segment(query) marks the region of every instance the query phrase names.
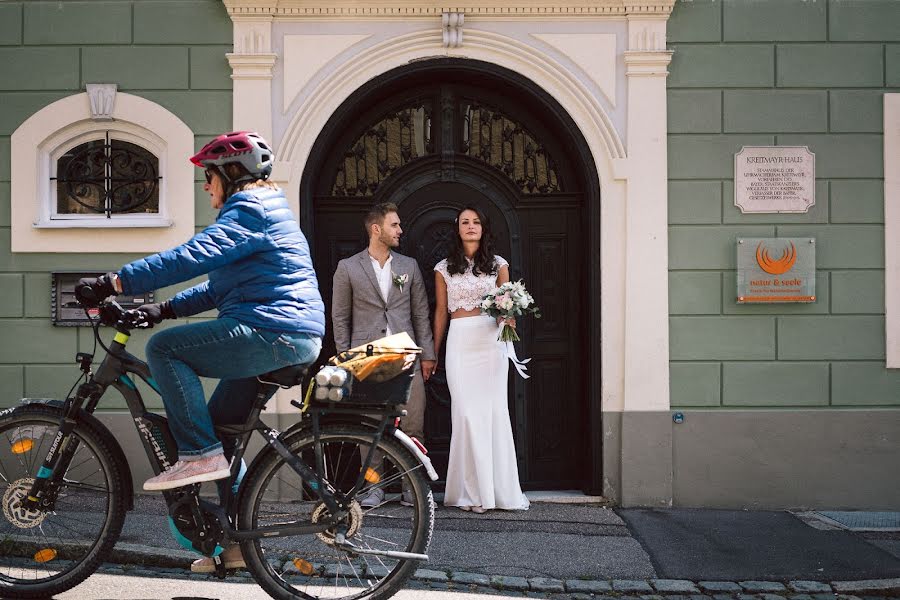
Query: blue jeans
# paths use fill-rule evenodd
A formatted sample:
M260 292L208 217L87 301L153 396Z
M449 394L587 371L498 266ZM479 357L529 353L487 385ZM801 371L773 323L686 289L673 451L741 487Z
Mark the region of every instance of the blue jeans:
M147 343L146 352L151 372L160 389L170 429L178 446L179 460L194 460L223 452L223 443L215 436L214 425L244 424L253 406L257 389L256 376L280 368L296 364L309 364L315 361L321 349L321 338L312 334L296 333L282 333L257 329L230 318L220 318L215 320L178 326L158 332ZM199 376L220 379L207 407Z

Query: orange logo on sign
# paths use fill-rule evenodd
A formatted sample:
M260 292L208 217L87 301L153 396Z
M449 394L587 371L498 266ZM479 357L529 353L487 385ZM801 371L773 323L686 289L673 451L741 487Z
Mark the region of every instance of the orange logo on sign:
M764 248L762 242L757 247L756 255L757 261L762 270L773 275L778 275L788 272L793 266L797 257L796 250L792 241L790 244L790 248L786 248L783 252L781 258L774 260L769 257L767 248Z

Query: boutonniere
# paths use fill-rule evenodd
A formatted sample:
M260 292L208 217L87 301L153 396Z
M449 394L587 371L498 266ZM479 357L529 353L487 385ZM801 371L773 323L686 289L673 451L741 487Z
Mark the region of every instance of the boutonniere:
M408 274L404 274L400 275L392 272L392 280L394 285L398 287L399 290L402 294L403 287L407 282L409 278Z

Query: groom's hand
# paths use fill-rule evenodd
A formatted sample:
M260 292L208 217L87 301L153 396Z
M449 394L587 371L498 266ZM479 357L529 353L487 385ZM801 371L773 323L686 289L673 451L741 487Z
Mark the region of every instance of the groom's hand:
M435 372L437 361L433 360L422 360L421 363L423 377L424 381L428 381L431 375Z

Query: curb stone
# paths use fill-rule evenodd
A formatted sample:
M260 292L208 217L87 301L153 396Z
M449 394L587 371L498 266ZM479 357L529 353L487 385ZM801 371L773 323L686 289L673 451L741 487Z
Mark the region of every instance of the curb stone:
M574 580L570 579L565 581L566 591L575 593L578 592L596 594L601 594L610 592L612 588L609 582L600 580Z
M785 587L781 582L763 581L741 581L737 583L746 591L752 593L783 592L787 589Z
M111 563L123 565L155 567L165 567L186 568L201 555L187 550L173 549L164 549L137 544L119 542L114 546L114 550L106 560Z
M450 579L453 583L457 583L467 585L475 585L485 587L490 587L490 579L488 576L480 574L463 572L452 572L450 575Z
M495 576L490 576L490 585L495 588L507 590L526 591L529 589L529 584L527 579L523 577L505 576Z
M652 588L646 581L640 580L612 580L612 587L614 591L621 592L646 593L652 594L654 590Z
M563 593L565 590L563 581L561 580L549 578L533 578L527 579L531 590L540 592Z
M701 592L694 583L688 580L662 579L652 579L650 582L657 592L679 594L679 593L690 594L698 594Z
M445 583L449 581L449 578L446 572L426 569L419 569L414 572L413 578L429 582L436 582Z
M795 592L802 593L830 593L832 590L828 584L820 582L800 580L801 581L792 581L788 582L789 589Z
M854 581L836 581L831 583L836 592L854 594L869 592L883 593L890 592L895 595L900 593L900 578L895 578L891 579L864 580Z
M741 586L734 582L726 581L700 581L696 584L705 592L718 592L722 593L741 592L742 590Z

